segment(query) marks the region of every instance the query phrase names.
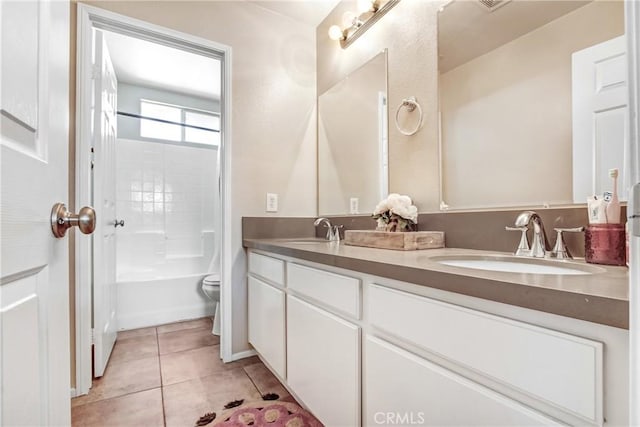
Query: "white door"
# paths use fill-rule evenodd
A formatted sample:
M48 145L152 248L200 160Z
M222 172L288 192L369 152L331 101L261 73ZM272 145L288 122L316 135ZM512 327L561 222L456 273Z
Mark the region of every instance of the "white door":
M1 388L0 424L5 426L24 425L70 425L69 278L69 236L57 240L52 233L50 219L52 206L57 202L68 202L69 56L69 3L65 1L33 1L13 2L1 1L0 5L1 33L1 93L0 97L1 169L0 333L0 384Z
M626 191L628 187L625 152L628 148L628 105L627 66L625 38L621 36L577 52L572 55L573 145L573 200L577 203L585 203L589 195L600 195L607 190L611 190L611 180L608 173L609 169L616 168L620 170L618 188L621 200L626 200Z
M103 375L116 339L117 330L116 313L117 290L116 285L116 236L115 157L117 80L102 31L94 30L95 61L94 70L94 124L92 145L94 152L93 187L93 202L98 220L93 243L94 256L93 283L94 370L95 376L99 378Z

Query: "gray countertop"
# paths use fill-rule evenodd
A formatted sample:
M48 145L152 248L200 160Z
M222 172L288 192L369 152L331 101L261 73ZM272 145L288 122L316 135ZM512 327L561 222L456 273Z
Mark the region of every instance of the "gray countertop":
M438 263L437 259L444 256L511 255L506 253L450 248L409 251L399 251L350 246L340 242L330 242L320 239L247 239L243 241L245 247L267 251L308 261L412 283L461 294L574 318L625 329L629 329L629 307L628 270L624 267L596 266L580 260L571 261L579 269L597 269L598 273L586 275L563 275L498 272L450 266Z

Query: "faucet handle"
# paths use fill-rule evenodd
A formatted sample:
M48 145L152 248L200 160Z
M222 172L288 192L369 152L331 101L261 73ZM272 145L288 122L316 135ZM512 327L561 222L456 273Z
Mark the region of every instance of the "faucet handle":
M336 241L340 241L341 239L340 233L340 229L344 228L344 225L337 225L333 226L333 239L330 240Z
M555 231L560 233L565 232L582 232L586 229L585 228L581 226L582 227L566 228L554 228Z
M549 255L550 258L561 259L571 259L573 258L568 249L564 240L562 233L565 232L580 232L584 231L584 227L576 227L572 228L554 228L557 234L555 246Z
M518 227L514 227L506 226L504 230L511 231L521 231L521 238L517 249L514 254L517 256L530 256L530 248L527 236L528 226Z

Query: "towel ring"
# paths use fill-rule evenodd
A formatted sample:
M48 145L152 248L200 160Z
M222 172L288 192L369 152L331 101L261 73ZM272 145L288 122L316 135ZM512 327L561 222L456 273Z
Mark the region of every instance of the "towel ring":
M395 122L396 126L400 133L406 136L410 136L416 134L421 127L422 126L423 116L422 108L415 97L413 96L402 100L402 103L398 106L395 117ZM419 115L419 119L416 127L411 131L407 131L401 128L399 121L399 114L402 108L402 107L406 107L409 112L413 112L417 107Z

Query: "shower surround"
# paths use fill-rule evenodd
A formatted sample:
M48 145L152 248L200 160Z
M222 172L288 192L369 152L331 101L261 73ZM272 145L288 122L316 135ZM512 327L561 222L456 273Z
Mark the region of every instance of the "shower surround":
M201 292L201 281L208 271L215 245L215 214L218 210L217 161L217 149L150 142L119 138L116 144L117 169L116 184L117 193L116 198L118 219L124 219L125 225L117 234L117 251L118 321L119 329L124 330L201 317L213 314L213 306Z

